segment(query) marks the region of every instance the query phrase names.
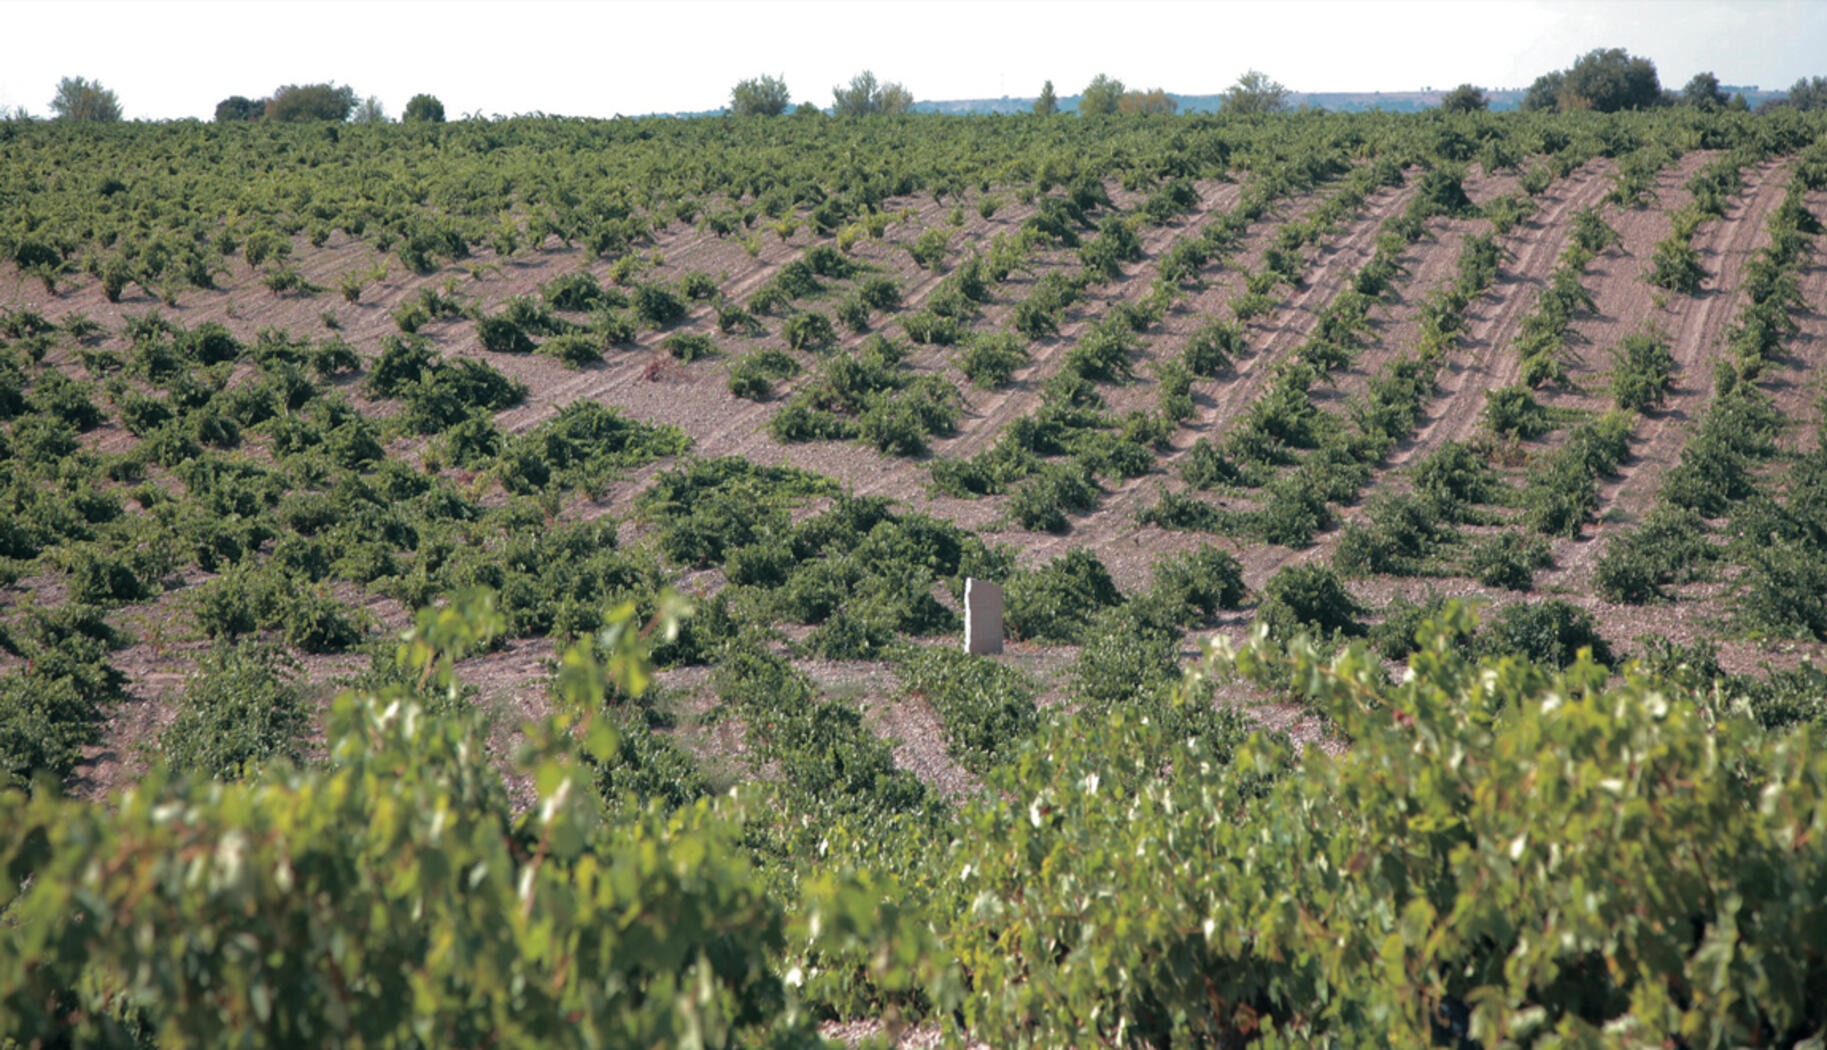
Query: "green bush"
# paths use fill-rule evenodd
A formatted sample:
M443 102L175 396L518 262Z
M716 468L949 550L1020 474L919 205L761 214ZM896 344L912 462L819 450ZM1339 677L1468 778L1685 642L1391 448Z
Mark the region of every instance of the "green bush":
M721 352L714 340L705 335L689 333L676 333L661 341L661 345L674 357L683 362L689 362L705 358L719 356Z
M1273 574L1264 586L1263 599L1256 611L1257 621L1266 626L1273 636L1290 638L1301 632L1316 633L1322 636L1361 636L1368 630L1358 618L1366 611L1352 596L1334 570L1321 564L1287 565Z
M1223 550L1209 545L1202 545L1194 550L1156 560L1152 569L1152 582L1148 596L1174 623L1189 627L1199 626L1214 617L1222 610L1239 608L1247 595L1241 566L1235 557Z
M502 353L529 353L535 349L535 344L517 324L503 317L484 317L477 325L478 337L485 350Z
M1204 378L1213 378L1220 374L1245 352L1244 334L1237 325L1221 321L1215 321L1196 330L1189 339L1184 355L1185 364L1194 375Z
M571 368L583 368L603 361L602 338L590 334L570 333L550 338L538 348L540 353L553 358Z
M1514 591L1527 591L1532 588L1535 571L1551 563L1551 555L1548 543L1537 537L1528 537L1516 532L1505 532L1491 537L1475 546L1467 558L1466 571L1481 584L1492 587L1501 587Z
M790 349L816 352L829 349L837 344L838 338L828 316L817 312L802 312L790 316L783 326L782 333Z
M945 729L947 753L968 770L981 774L1019 752L1039 724L1035 703L1038 687L1029 676L1016 669L985 657L970 655L946 646L920 647L901 664L902 679L908 692L925 698L937 712Z
M1614 657L1590 613L1561 599L1549 599L1535 603L1521 602L1503 607L1477 639L1478 651L1493 656L1511 656L1552 667L1565 668L1573 664L1583 650L1589 650L1593 662L1610 665Z
M1685 295L1696 295L1707 275L1700 261L1699 254L1686 237L1669 237L1655 246L1650 269L1643 278L1652 285Z
M1079 464L1045 464L1030 478L1015 489L1009 501L1009 513L1022 528L1036 531L1065 532L1069 527L1067 513L1085 513L1095 509L1102 492L1088 470Z
M216 779L239 779L250 765L277 759L297 761L303 756L303 738L310 724L296 679L297 665L282 652L253 642L235 645L219 645L202 655L178 699L178 717L160 732L154 753L175 772Z
M1612 395L1619 409L1627 411L1641 411L1662 404L1673 385L1673 376L1676 366L1666 336L1658 330L1632 333L1623 338L1610 352L1613 365L1610 380Z
M1535 400L1527 386L1512 386L1486 391L1485 419L1493 434L1502 437L1512 437L1529 440L1548 432L1552 427L1547 411Z
M981 388L990 389L1005 385L1017 370L1029 361L1024 339L1014 332L981 333L972 338L966 351L959 360L959 368L973 384Z
M736 359L730 363L728 387L732 394L753 400L762 400L772 395L772 382L794 376L800 371L800 366L791 356L780 350L769 349L752 352Z
M656 328L661 328L684 318L688 312L685 302L671 291L659 285L642 283L638 285L632 298L632 304L636 314L642 322Z
M1075 644L1083 639L1088 625L1102 610L1119 606L1124 600L1101 561L1088 549L1076 548L1034 570L1016 570L1004 583L1005 617L1011 636L1022 640L1058 644Z

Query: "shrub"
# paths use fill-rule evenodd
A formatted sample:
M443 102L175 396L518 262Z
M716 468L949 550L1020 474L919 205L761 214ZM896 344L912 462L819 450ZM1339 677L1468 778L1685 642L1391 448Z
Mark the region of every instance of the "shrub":
M1029 361L1024 339L1013 332L978 334L971 339L969 347L959 361L959 368L973 384L982 388L995 388L1007 383L1016 371Z
M354 89L347 85L338 87L331 83L304 85L288 85L278 88L267 102L265 117L268 121L283 122L328 121L341 122L348 119L356 104Z
M477 325L478 338L485 350L501 353L529 353L535 349L535 344L517 324L506 317L484 317Z
M1072 645L1082 640L1088 625L1102 610L1120 605L1123 599L1102 562L1088 549L1076 548L1035 570L1017 570L1004 582L1005 618L1013 636L1022 640Z
M950 231L934 227L926 230L911 244L907 246L908 253L920 267L937 272L942 269L949 249Z
M721 352L714 341L710 337L700 334L676 333L661 341L661 345L674 357L683 362L689 362L704 358L719 356Z
M1594 662L1607 665L1613 662L1613 656L1589 612L1559 598L1532 603L1520 602L1504 607L1479 636L1476 644L1480 652L1496 656L1512 656L1553 667L1565 668L1573 663L1582 649L1589 650Z
M657 328L666 326L683 318L687 312L686 304L671 291L659 285L642 283L637 286L632 301L635 312L642 322Z
M560 275L540 286L540 296L552 309L576 312L585 312L601 308L625 306L626 302L619 292L612 295L603 288L594 275L585 270Z
M761 400L772 395L772 381L793 377L801 370L798 362L784 352L776 349L767 349L754 352L738 358L730 364L728 385L732 394L753 400Z
M1537 537L1528 537L1516 532L1506 532L1487 539L1474 547L1467 560L1466 572L1485 586L1500 587L1515 591L1526 591L1532 588L1534 571L1551 563L1549 543Z
M1174 622L1183 626L1198 626L1216 615L1220 610L1239 608L1247 594L1240 563L1227 552L1209 545L1203 545L1192 551L1160 559L1154 563L1149 598Z
M1499 437L1513 437L1529 440L1548 432L1552 427L1546 409L1537 402L1526 386L1512 386L1486 391L1485 419L1492 432Z
M1088 470L1079 464L1046 464L1012 493L1009 503L1010 514L1022 528L1036 531L1065 532L1069 526L1067 512L1084 513L1095 509L1101 492Z
M603 350L601 338L589 334L573 333L552 337L539 347L539 353L551 357L572 368L582 368L603 361Z
M406 123L444 123L446 118L444 106L440 100L429 94L422 93L413 96L407 103L402 115L402 121Z
M1186 367L1196 376L1212 379L1231 366L1234 360L1245 352L1244 334L1237 325L1221 321L1215 321L1196 330L1190 338L1184 354Z
M1289 637L1302 632L1315 632L1323 636L1335 635L1360 636L1368 631L1358 618L1364 611L1346 588L1335 571L1323 565L1308 564L1285 566L1277 571L1264 585L1263 598L1256 611L1258 622L1266 625L1276 637Z
M1696 295L1707 274L1700 261L1699 253L1686 238L1672 237L1657 243L1652 256L1652 267L1645 275L1645 280L1655 286L1686 295Z
M178 701L178 717L159 734L156 752L174 771L215 779L239 779L247 766L273 759L296 761L302 757L302 739L310 724L295 677L297 665L284 652L262 644L245 643L220 644L201 656Z
M788 318L783 326L782 333L789 347L795 350L822 351L833 347L839 339L828 317L821 313L808 311L796 314Z
M1613 365L1610 380L1613 398L1620 409L1628 411L1643 411L1650 407L1662 404L1673 385L1673 373L1676 367L1666 336L1658 331L1651 330L1627 334L1610 352Z
M1305 480L1294 474L1280 476L1266 488L1266 498L1262 507L1254 516L1255 531L1267 542L1300 549L1311 545L1316 535L1331 524L1332 518L1323 496Z
M970 771L981 774L1008 757L1018 754L1024 742L1033 734L1039 721L1034 701L1039 688L1030 677L1015 668L981 656L970 655L948 647L921 647L901 664L902 679L908 692L924 697L935 709L945 730L947 753Z

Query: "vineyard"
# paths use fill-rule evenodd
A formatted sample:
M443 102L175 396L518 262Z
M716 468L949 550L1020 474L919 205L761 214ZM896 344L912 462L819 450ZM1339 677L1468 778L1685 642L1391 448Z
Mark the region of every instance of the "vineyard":
M916 1033L982 1046L1798 1046L1827 1030L1827 673L1827 396L1815 374L1827 351L1827 117L1663 109L1644 113L509 120L387 125L0 125L0 754L0 1045L805 1045ZM960 652L965 578L1002 585L1010 645L996 658Z

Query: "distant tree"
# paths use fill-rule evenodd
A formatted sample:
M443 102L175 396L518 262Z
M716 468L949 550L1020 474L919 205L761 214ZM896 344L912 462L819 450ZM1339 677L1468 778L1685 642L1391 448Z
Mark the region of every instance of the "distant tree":
M445 108L441 101L433 95L421 93L412 97L408 102L403 113L403 122L412 123L443 123L446 119Z
M56 94L49 104L55 119L88 122L116 122L122 119L122 111L117 97L114 92L103 87L99 81L89 81L79 77L65 77L59 83Z
M1116 112L1119 101L1125 93L1125 86L1121 81L1100 73L1086 86L1081 95L1077 110L1080 115L1092 116L1112 114Z
M264 114L266 105L264 100L258 101L237 95L228 97L217 104L214 113L214 120L218 123L229 123L253 121L259 120Z
M1554 71L1539 76L1530 86L1520 104L1520 108L1525 111L1551 111L1557 109L1565 77L1564 71Z
M777 116L786 110L790 102L790 95L783 78L763 75L759 77L740 81L731 89L730 113L739 116Z
M794 109L794 115L801 117L822 115L822 111L813 102L802 102Z
M1694 75L1682 90L1680 98L1683 104L1705 112L1711 112L1724 108L1729 100L1721 89L1717 78L1712 72L1702 72Z
M896 82L878 83L873 72L866 70L852 78L848 87L834 87L834 114L841 116L865 116L875 114L898 114L910 111L913 103L912 93L902 85Z
M1440 108L1444 113L1457 114L1487 111L1489 106L1489 101L1483 90L1469 83L1465 83L1458 86L1442 98Z
M307 85L286 85L277 89L266 107L266 119L282 122L325 121L341 122L348 119L356 104L354 89L346 85L339 87L329 83Z
M1177 111L1178 103L1161 88L1156 88L1145 92L1139 91L1126 92L1118 101L1118 111L1125 113L1160 114L1170 114Z
M1654 64L1649 59L1630 55L1621 48L1593 50L1579 57L1569 69L1541 75L1531 86L1522 104L1525 110L1590 110L1606 112L1652 108L1662 103L1663 95Z
M912 111L914 98L910 90L898 82L889 82L881 85L877 97L876 106L877 112L889 115L904 114Z
M1058 112L1058 104L1053 83L1050 79L1043 84L1042 92L1033 105L1033 113L1040 115L1051 115Z
M1288 108L1290 92L1285 86L1257 70L1250 69L1240 76L1237 82L1222 95L1221 111L1228 113L1245 114L1282 112Z
M1764 113L1777 109L1788 108L1803 110L1827 108L1827 77L1816 76L1811 79L1805 77L1797 80L1784 97L1765 101L1757 107L1757 112Z
M1748 102L1743 93L1734 93L1727 105L1727 109L1732 112L1747 112L1750 108Z
M350 119L353 123L364 124L375 124L388 122L384 107L377 96L371 95L362 100L356 107Z

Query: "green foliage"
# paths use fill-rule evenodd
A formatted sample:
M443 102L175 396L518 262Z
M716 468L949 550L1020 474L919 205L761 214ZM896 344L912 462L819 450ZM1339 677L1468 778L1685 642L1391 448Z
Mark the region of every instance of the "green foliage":
M266 105L265 120L282 123L320 121L342 122L348 119L356 104L354 89L347 85L337 86L332 83L304 85L287 85L277 88Z
M1500 437L1511 437L1528 440L1546 433L1552 426L1546 411L1534 398L1528 389L1522 386L1513 386L1486 391L1485 419L1492 433Z
M1081 116L1107 116L1116 113L1119 101L1125 92L1125 85L1120 81L1100 73L1093 78L1082 91L1075 111Z
M1653 266L1644 277L1650 284L1686 295L1697 294L1707 274L1699 259L1699 254L1686 237L1671 237L1656 244L1651 261Z
M807 311L791 315L782 327L782 334L791 349L817 352L829 349L837 344L838 336L827 315L814 311Z
M657 328L666 326L683 318L688 311L684 302L670 290L658 285L645 283L637 286L632 300L636 315L645 323Z
M790 101L790 96L783 77L761 76L740 81L732 87L729 111L733 116L777 116L785 111Z
M1658 330L1653 329L1627 334L1610 352L1613 367L1610 378L1612 396L1619 409L1627 411L1641 411L1662 404L1672 387L1676 363L1671 353L1666 335Z
M1662 103L1662 92L1655 66L1649 59L1630 55L1621 48L1594 49L1581 56L1568 69L1544 74L1531 85L1521 106L1525 110L1591 110L1603 113L1654 107Z
M731 394L753 400L763 400L772 395L772 382L797 375L800 370L799 363L783 351L770 349L752 352L736 359L730 363L728 386Z
M943 646L921 647L900 666L906 690L927 700L937 712L946 731L947 752L965 768L980 774L1018 753L1039 724L1034 701L1039 689L1031 677L1012 667Z
M1483 89L1469 83L1463 83L1441 97L1440 107L1441 111L1448 114L1462 114L1484 112L1490 107Z
M1105 609L1118 607L1124 600L1101 561L1088 549L1075 548L1034 570L1017 570L1004 582L1005 620L1013 637L1031 641L1071 644L1081 641L1092 619Z
M1278 113L1288 109L1290 92L1286 87L1260 71L1250 69L1240 76L1236 82L1224 92L1221 107L1222 112L1241 115Z
M421 93L411 97L403 110L402 121L406 123L420 123L443 124L446 118L445 107L439 99L432 95Z
M63 121L101 123L117 122L122 119L122 111L118 98L114 92L105 88L99 81L90 81L80 77L65 77L60 80L55 95L48 105L55 118Z
M1194 550L1156 560L1152 568L1152 583L1147 597L1170 622L1189 627L1200 626L1223 610L1240 608L1247 594L1241 564L1228 552L1209 545L1202 545Z
M1709 541L1706 523L1693 511L1682 507L1665 506L1654 509L1637 528L1610 536L1594 572L1594 588L1607 600L1635 605L1666 595L1665 586L1694 579L1703 568L1718 556L1718 549Z
M1028 362L1026 341L1015 332L981 333L972 339L966 351L958 361L959 368L974 385L987 389L999 387L1007 383L1018 369Z
M1052 80L1047 80L1043 85L1042 91L1033 104L1032 111L1035 115L1048 116L1057 113L1059 108Z
M206 1046L234 1035L268 1045L304 1039L331 1044L408 1039L430 1029L461 1039L488 1031L515 1042L563 1038L580 1046L611 1038L728 1046L764 1031L779 1045L811 1045L806 1023L786 1014L783 987L769 962L784 946L784 918L736 856L731 822L702 805L674 816L649 813L606 824L563 721L534 728L526 772L544 804L518 817L473 718L428 715L411 688L391 684L376 693L339 698L330 717L330 763L320 771L280 770L258 784L209 786L153 772L119 810L45 798L6 807L0 837L10 869L29 864L40 876L7 895L12 914L32 920L9 928L6 960L33 960L7 972L6 1037L29 1039L109 1032L115 991L137 1005L140 1024L163 1040ZM596 762L617 755L617 735L599 709L611 688L638 695L645 684L645 654L628 609L605 630L608 674L585 649L564 656L560 702ZM473 607L423 612L400 650L404 673L452 689L451 659L499 628ZM196 852L214 855L227 842L243 851L211 881L174 877ZM627 915L614 942L581 951L583 932L608 913ZM108 903L105 922L72 922L69 909L77 894ZM124 879L94 863L100 857L132 858ZM456 936L466 950L439 952L438 936ZM416 972L432 981L414 994L406 977ZM402 900L395 922L370 924ZM66 1004L56 1012L31 1008L56 997ZM549 955L541 943L575 946ZM172 804L187 817L166 819Z
M960 1009L962 1029L984 1041L1066 1046L1083 1037L1149 1045L1222 1045L1257 1038L1267 1046L1348 1042L1369 1027L1403 1046L1459 1039L1489 1043L1526 1029L1603 1042L1607 1023L1670 1039L1685 1023L1750 1033L1773 1003L1786 1028L1810 1031L1820 1016L1800 982L1755 1004L1731 997L1690 1000L1669 989L1707 980L1715 945L1742 945L1798 979L1820 968L1789 948L1797 920L1789 906L1756 910L1752 927L1720 934L1711 916L1748 913L1719 902L1714 880L1749 889L1755 899L1805 900L1823 865L1817 850L1791 851L1780 820L1756 815L1760 787L1721 773L1711 712L1670 698L1661 683L1633 677L1609 689L1589 664L1561 673L1470 658L1454 646L1470 617L1446 608L1400 681L1391 682L1361 649L1330 663L1309 651L1259 646L1209 659L1212 675L1237 667L1262 682L1288 681L1354 742L1337 760L1288 767L1289 749L1266 739L1241 747L1232 763L1152 761L1183 738L1151 717L1107 712L1042 731L1049 760L999 783L1000 793L968 809L962 845L933 864L951 921L939 932L975 980ZM1766 739L1735 720L1726 733L1775 764L1769 782L1780 812L1810 812L1818 750L1809 738ZM1588 894L1570 940L1529 935L1570 914L1564 903L1575 885ZM1618 827L1619 789L1646 812L1673 811L1644 827ZM1604 966L1607 952L1621 953L1646 968ZM1413 816L1420 811L1452 814L1443 829ZM1720 844L1716 828L1754 823ZM1319 936L1337 952L1301 952ZM1499 871L1512 892L1490 892Z
M1612 664L1613 656L1606 641L1599 635L1595 621L1588 611L1560 599L1549 599L1539 602L1520 602L1504 607L1477 639L1478 650L1496 656L1511 656L1551 667L1566 668L1587 657L1598 664Z
M29 786L39 775L58 781L73 771L85 745L100 743L103 720L109 706L124 697L125 676L109 662L108 653L123 646L128 640L105 622L100 610L71 603L49 611L33 610L11 628L11 637L0 636L6 648L25 658L24 664L0 676L0 789Z
M1532 588L1535 571L1551 563L1551 555L1548 543L1537 537L1530 537L1514 531L1507 531L1491 537L1473 548L1466 562L1466 572L1485 586L1505 588L1514 591L1527 591Z
M177 718L163 729L157 741L156 754L173 772L217 779L239 779L251 766L274 760L298 761L302 756L302 738L309 725L303 697L295 680L296 666L283 652L261 644L244 642L236 645L219 645L202 656L179 697Z
M875 115L897 115L910 112L913 102L912 94L901 84L894 82L878 83L873 73L865 70L852 78L848 85L833 88L833 114L838 116L861 117Z
M1273 574L1264 586L1263 599L1257 609L1257 621L1266 626L1272 635L1290 638L1300 632L1316 633L1323 637L1332 635L1357 636L1367 632L1359 618L1365 611L1352 596L1334 570L1321 564L1286 565Z
M587 367L603 360L602 337L581 333L567 333L550 338L538 348L540 353L553 358L574 369Z
M721 352L714 340L708 336L692 333L676 333L661 341L661 345L674 357L683 362L689 362L705 358L719 356Z
M1101 491L1090 471L1083 464L1045 464L1013 491L1009 504L1009 513L1021 527L1029 530L1062 533L1069 529L1068 513L1085 513L1096 507Z

